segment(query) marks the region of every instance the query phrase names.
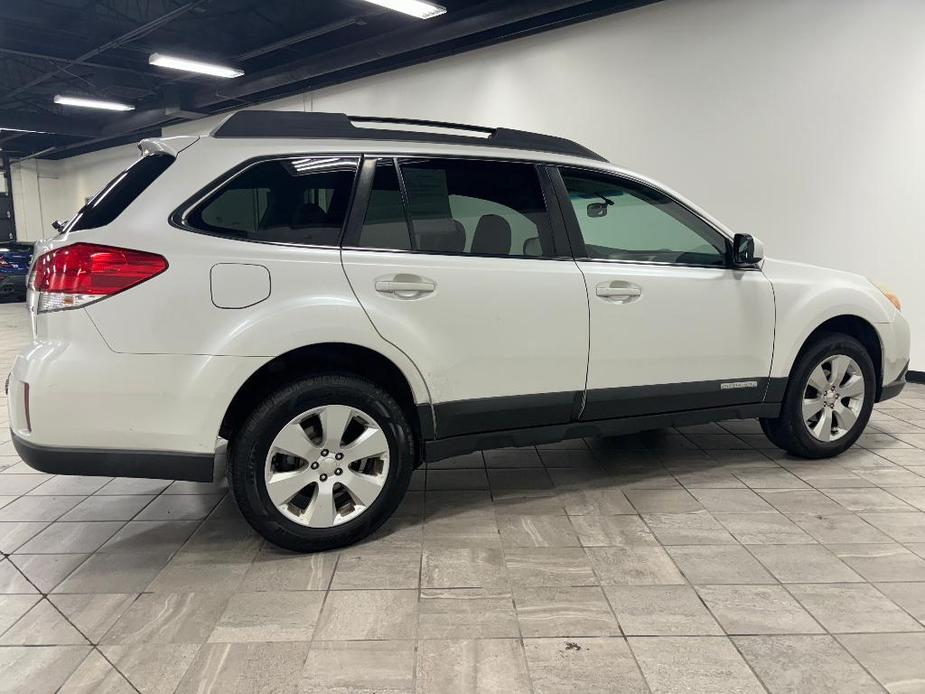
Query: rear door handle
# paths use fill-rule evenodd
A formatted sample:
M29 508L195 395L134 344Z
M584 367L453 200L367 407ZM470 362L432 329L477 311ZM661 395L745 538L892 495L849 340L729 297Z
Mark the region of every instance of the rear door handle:
M429 294L436 290L436 283L431 280L419 277L398 275L394 277L375 280L375 287L376 291L384 294L391 294L401 298L414 298L423 294Z
M595 289L596 296L606 299L612 300L617 303L626 303L640 298L642 294L642 288L636 285L621 282L599 283Z

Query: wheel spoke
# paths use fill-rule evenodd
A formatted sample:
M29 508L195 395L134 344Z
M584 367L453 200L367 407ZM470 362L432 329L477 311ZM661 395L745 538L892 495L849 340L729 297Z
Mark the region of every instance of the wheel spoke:
M851 397L851 398L863 396L864 392L864 379L859 375L852 375L839 390L840 397Z
M802 403L802 413L804 420L808 420L818 413L824 407L824 400L820 397L809 399L804 399Z
M272 502L277 506L282 506L286 504L314 479L308 467L298 470L272 473L267 483L267 491Z
M829 383L825 373L823 370L821 365L818 365L811 373L809 377L808 384L811 386L820 394L828 388Z
M277 435L272 444L272 448L289 455L293 456L306 460L313 460L318 457L318 450L311 441L299 423L293 423L288 425Z
M857 420L857 416L852 410L841 403L837 403L834 409L834 416L837 426L844 431L850 430L854 425Z
M347 406L341 405L329 405L322 410L320 417L324 447L330 451L336 450L340 448L342 439L345 431L353 416L353 409Z
M376 498L379 494L385 482L386 475L368 475L361 473L357 473L352 470L346 469L340 480L340 482L348 491L354 499L364 506L369 506Z
M832 410L828 408L824 408L815 427L813 427L813 432L817 439L824 442L828 442L831 440L832 432Z
M841 384L845 376L850 363L850 359L843 355L839 355L832 358L830 362L831 368L829 383L837 387Z
M377 428L367 428L351 445L341 449L345 457L345 462L348 463L369 458L382 456L388 452L388 442L383 432Z
M316 492L312 500L302 515L302 516L310 527L317 527L321 528L330 527L334 525L336 513L331 485L318 484L316 488Z

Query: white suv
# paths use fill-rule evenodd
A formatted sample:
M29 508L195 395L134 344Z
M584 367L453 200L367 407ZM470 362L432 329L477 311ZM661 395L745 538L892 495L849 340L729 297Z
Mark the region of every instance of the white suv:
M29 284L34 340L15 362L8 386L13 442L27 464L50 473L211 480L220 439L228 440L228 475L235 498L252 526L277 545L309 552L351 543L379 527L400 502L416 465L468 452L736 418L759 417L770 440L798 457L836 456L858 439L875 402L900 393L908 364L909 330L896 298L854 274L762 258L761 245L748 235L733 234L688 201L568 140L511 130L315 113L247 111L232 115L209 136L142 141L143 156L81 209L34 262Z

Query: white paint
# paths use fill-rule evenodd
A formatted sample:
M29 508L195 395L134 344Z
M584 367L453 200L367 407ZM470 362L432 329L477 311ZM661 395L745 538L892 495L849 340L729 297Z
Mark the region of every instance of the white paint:
M519 127L571 137L603 153L614 162L661 179L712 212L733 229L761 236L770 256L805 261L863 273L899 293L912 326L925 326L925 283L919 261L925 214L925 129L925 4L919 0L666 0L661 3L552 32L274 102L267 107L402 116ZM33 200L40 186L32 185L27 163L13 167L26 178L23 193L14 192L17 220L28 239L51 234L46 218L65 214L135 156L131 147L122 147L58 162L58 200ZM165 129L165 135L196 133L212 128L218 117ZM913 368L925 369L925 339L913 343Z

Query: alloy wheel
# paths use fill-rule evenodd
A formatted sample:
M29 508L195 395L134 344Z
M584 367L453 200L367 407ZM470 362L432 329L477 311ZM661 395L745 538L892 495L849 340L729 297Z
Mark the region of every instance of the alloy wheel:
M369 414L351 406L332 404L308 410L293 419L281 429L272 442L266 458L265 471L266 488L271 502L289 519L310 528L330 528L352 520L368 509L380 495L387 479L389 467L389 445L383 430Z
M865 383L863 373L857 362L849 356L837 354L825 358L811 371L803 393L802 406L802 417L807 428L812 436L822 442L831 442L840 439L852 430L856 424L864 404L865 392Z

